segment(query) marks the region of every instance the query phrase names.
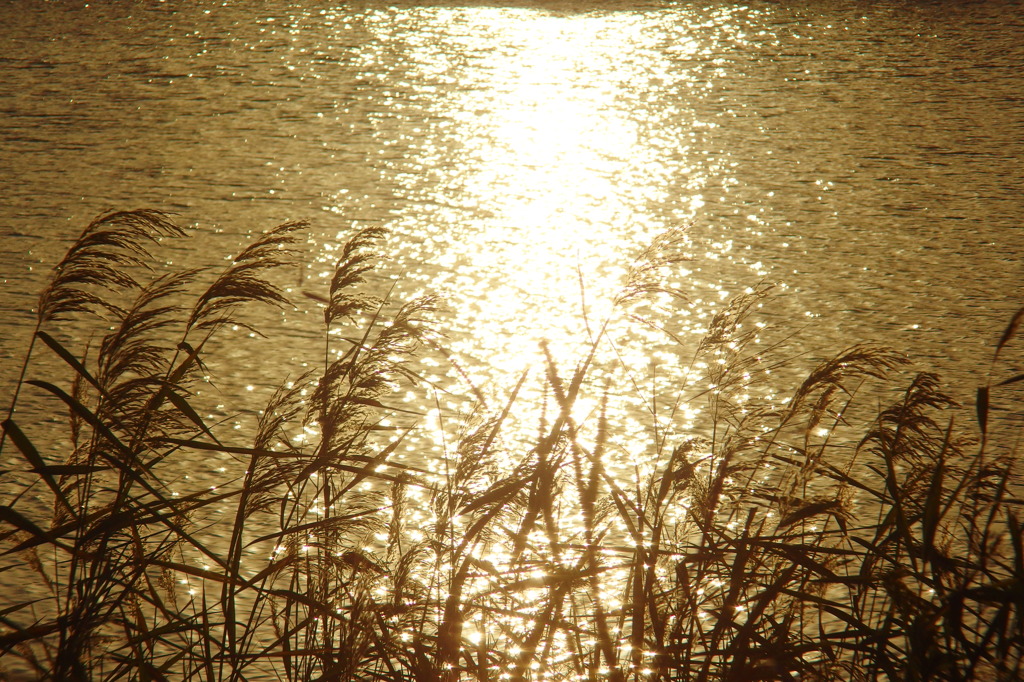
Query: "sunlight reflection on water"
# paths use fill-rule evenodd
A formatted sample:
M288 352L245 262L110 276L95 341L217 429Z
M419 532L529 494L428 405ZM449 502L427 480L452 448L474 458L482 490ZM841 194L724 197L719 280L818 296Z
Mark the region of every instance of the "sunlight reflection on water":
M480 389L494 414L523 371L529 371L505 437L515 445L536 443L541 422L554 416L541 342L547 343L566 381L607 319L609 323L584 396L573 414L590 446L605 386L615 405L607 466L624 488L635 488L649 473L652 442L689 431L701 405L677 402L680 385L699 395L715 362L691 365L664 337L613 305L635 254L663 231L693 223L692 262L672 275L689 300L663 313L669 330L693 344L727 300L763 277L792 284L800 295L773 309L787 330L813 314L831 316L814 330L813 351L827 353L864 338L882 341L975 371L980 336L1012 301L1019 248L1020 102L1015 56L998 19L980 53L961 23L912 3L895 7L836 2L808 7L654 4L649 7L308 7L301 3L264 3L258 17L245 8L198 2L175 8L150 5L125 18L126 5L48 6L60 27L36 9L2 37L11 98L0 167L10 184L4 267L12 272L10 308L29 309L36 281L21 261L53 263L71 212L85 218L108 206L151 205L230 224L167 256L176 263L221 259L246 232L292 218L312 218L317 259L291 293L320 285L351 225L384 225L391 233L382 292L395 281L398 297L432 291L447 296L446 343L462 373L429 352L419 368L439 390L408 405L425 415L397 458L444 472L460 419L474 405L467 382ZM288 347L281 361L315 359L322 345L307 310L256 322ZM230 343L224 365L258 398L293 370ZM228 379L213 400L211 419L243 420ZM508 560L508 548L495 543L480 550L498 564ZM437 521L427 508L411 510L412 527ZM578 534L579 511L567 506L565 535ZM766 380L758 398L770 401L778 387ZM221 460L195 475L220 477ZM619 596L609 582L603 596L613 608ZM482 624L467 639L490 636Z
M430 8L425 10L368 13L364 24L378 53L362 57L370 75L375 61L397 50L407 55L401 65L386 67L380 79L405 92L377 122L382 145L394 136L389 118L402 119L405 106L426 107L417 114L428 122L402 156L386 161L381 174L394 179L409 207L387 223L397 236L398 254L392 265L427 290L443 292L452 311L445 324L452 353L473 382L486 393L506 393L522 371L532 369L533 379L523 395L538 420L544 371L541 342L547 342L556 359L582 359L597 327L613 312L611 302L623 286L631 261L658 233L687 224L703 203L707 161L689 157L694 136L717 125L700 119L694 108L713 88L673 66L669 60L705 56L716 51L717 32L690 33L701 18L658 25L660 17L629 13L564 14L530 8ZM649 363L661 339L636 328L618 355L638 371ZM689 312L695 320L706 318L725 297L694 278L683 287L697 294ZM731 260L730 243L717 241L708 251ZM652 80L667 88L666 101L651 101ZM731 32L728 9L710 17ZM612 349L604 347L597 361L612 364ZM348 208L343 200L334 210L343 216ZM710 170L721 173L723 166L712 161Z

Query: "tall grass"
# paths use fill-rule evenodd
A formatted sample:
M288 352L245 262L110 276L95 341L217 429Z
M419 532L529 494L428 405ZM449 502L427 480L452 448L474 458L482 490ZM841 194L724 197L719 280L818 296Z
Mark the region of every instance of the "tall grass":
M865 418L865 384L889 385L906 360L882 348L857 345L814 367L786 399L759 397L771 365L748 318L768 292L753 288L713 318L702 341L691 344L664 330L682 363L709 368L703 388L681 386L650 409L650 441L628 477L610 469L621 448L610 417L620 397L593 373L596 349L614 341L600 328L584 358L547 358L544 373L550 405L533 442L507 437L519 386L496 412L467 418L440 474L396 457L418 427L417 416L391 400L397 385L430 394L408 361L423 346L444 343L434 330L439 304L432 296L399 303L372 295L366 281L381 232L372 228L351 235L325 293L314 293L324 312L324 364L278 390L247 434L208 421L196 393L215 336L246 324L245 306L287 304L272 271L297 259L301 222L265 232L221 273L182 271L139 282L154 243L183 233L158 211L106 213L89 226L57 268L40 301L37 329L3 427L8 467L29 473L31 483L6 485L0 535L8 574L18 573L26 595L7 598L0 613L0 664L12 674L59 680L529 680L1021 679L1024 656L1024 562L1013 455L987 440L991 411L1014 376L979 388L977 426L964 420L932 374L918 374L897 396ZM657 274L677 260L671 235L637 259L618 304L628 308L650 295L679 296L658 284ZM237 478L216 487L174 492L183 463L213 456L239 461ZM63 319L101 315L108 329L94 346L73 350L53 332ZM44 425L19 423L18 403L27 387L52 401L54 419ZM42 351L68 366L70 386L32 373ZM680 426L679 405L702 401L706 419L690 433ZM1024 313L1015 316L996 348L997 355L1011 343ZM61 455L43 455L37 436L69 446ZM601 406L590 419L577 416L583 399Z

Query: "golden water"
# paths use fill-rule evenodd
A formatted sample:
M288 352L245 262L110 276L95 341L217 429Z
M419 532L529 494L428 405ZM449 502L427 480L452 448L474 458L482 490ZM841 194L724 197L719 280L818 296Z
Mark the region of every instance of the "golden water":
M250 234L288 219L310 219L309 260L293 277L292 292L321 291L341 243L359 225L384 225L390 232L380 291L394 284L397 298L437 291L447 299L441 326L460 372L429 351L420 370L438 389L409 395L405 406L425 414L400 458L442 470L457 421L475 404L469 386L477 387L493 413L524 371L529 375L514 411L518 437L528 440L554 408L545 392L545 342L566 378L608 320L591 379L618 399L613 463L628 486L643 476L652 426L683 434L700 417L700 404L678 403L670 420L657 402L683 385L699 388L706 372L648 326L630 322L614 305L634 256L665 230L688 228L690 261L665 276L688 300L661 312L674 335L694 343L728 299L763 280L781 283L782 299L768 305L761 318L785 334L803 330L789 351L819 357L861 340L887 343L952 376L955 391L968 395L1006 316L1018 306L1024 187L1024 94L1020 4L904 4L564 3L398 5L266 2L255 6L213 2L108 4L10 2L0 9L0 147L3 311L1 380L9 387L43 272L87 219L104 209L147 206L174 211L198 228L195 240L165 250L168 265L218 264ZM262 351L227 345L220 370L241 376L205 393L212 416L236 420L237 390L262 400L282 381L323 356L313 305L256 316L282 351L268 364ZM600 401L590 397L577 405L579 422L594 424ZM195 463L214 478L225 462Z

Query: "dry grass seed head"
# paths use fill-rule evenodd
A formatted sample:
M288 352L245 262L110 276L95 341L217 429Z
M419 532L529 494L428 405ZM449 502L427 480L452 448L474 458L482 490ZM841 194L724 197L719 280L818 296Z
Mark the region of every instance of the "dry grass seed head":
M686 228L679 227L667 230L656 237L634 260L627 274L623 288L614 301L616 306L627 306L658 294L665 294L677 299L685 299L685 295L680 291L665 284L665 276L675 265L693 259L684 249L689 243Z
M304 393L308 388L312 375L310 370L284 386L278 387L258 417L256 431L253 441L253 448L259 450L270 449L277 442L283 445L287 451L292 448L292 439L285 430L289 427L303 427L297 420L306 403Z
M932 461L947 444L944 428L935 421L936 411L955 406L956 402L940 390L938 379L934 374L920 373L914 379L902 398L880 413L872 429L864 437L858 447L867 447L883 456L905 461Z
M97 314L104 310L118 312L118 308L102 292L108 293L139 288L139 284L131 273L132 269L147 269L151 258L146 244L158 242L161 237L181 237L186 233L168 219L167 214L152 210L106 212L91 222L55 268L53 277L41 294L37 311L39 324L81 313Z
M744 322L754 313L764 299L768 297L775 285L761 283L749 290L732 298L725 308L715 313L698 345L697 352L702 353L714 348L726 347L733 356L758 335L758 329L754 328L742 331Z
M358 232L346 242L341 256L336 263L335 270L330 286L328 303L324 313L327 327L342 319L352 319L357 312L380 304L380 299L352 290L365 282L365 274L374 268L378 255L369 249L377 244L387 232L381 227L370 227Z
M121 422L129 424L146 414L150 400L163 386L163 378L168 372L175 349L166 342L168 328L178 324L178 315L182 309L173 299L184 291L195 275L195 270L160 277L142 290L134 303L127 311L114 331L104 337L97 358L97 380L103 391L100 414L118 415Z
M811 372L798 388L790 402L790 410L794 411L803 406L808 397L817 392L826 397L826 402L832 395L828 389L836 389L848 395L852 395L852 390L848 387L852 382L861 380L867 377L882 379L892 370L909 362L904 356L886 348L863 344L853 346L834 357L820 364ZM812 408L819 412L822 408L819 404Z
M309 226L305 221L285 223L269 230L241 252L234 261L198 299L187 322L186 329L215 329L226 324L238 324L258 333L255 329L239 323L232 318L232 313L237 306L249 302L261 302L282 307L289 301L276 285L266 279L267 271L280 266L295 263L297 232Z
M450 485L458 497L469 495L484 488L491 483L496 472L492 458L495 453L490 447L494 430L500 421L495 417L467 427L460 437L456 451L456 466Z

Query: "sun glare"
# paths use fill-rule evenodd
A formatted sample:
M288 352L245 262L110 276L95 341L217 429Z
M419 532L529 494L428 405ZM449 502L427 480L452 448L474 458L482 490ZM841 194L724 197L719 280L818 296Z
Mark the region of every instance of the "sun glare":
M409 195L417 201L392 226L417 246L408 262L429 263L414 274L427 290L445 292L454 311L454 351L487 372L473 377L503 390L525 368L542 364L541 341L548 343L556 356L568 358L591 340L587 327L604 322L632 255L668 226L651 218L650 203L664 199L657 178L660 169L633 102L638 84L651 77L650 62L657 54L640 22L612 14L567 14L519 8L434 9L433 35L411 47L410 63L421 80L431 76L457 83L429 102L435 116L445 122L420 152L424 158L436 157L440 148L458 145L458 166L445 169L435 181L411 181ZM440 244L422 227L440 222L452 226L448 239ZM381 19L380 35L387 37L390 17ZM452 54L473 56L453 63ZM456 141L448 135L452 129L460 131Z

